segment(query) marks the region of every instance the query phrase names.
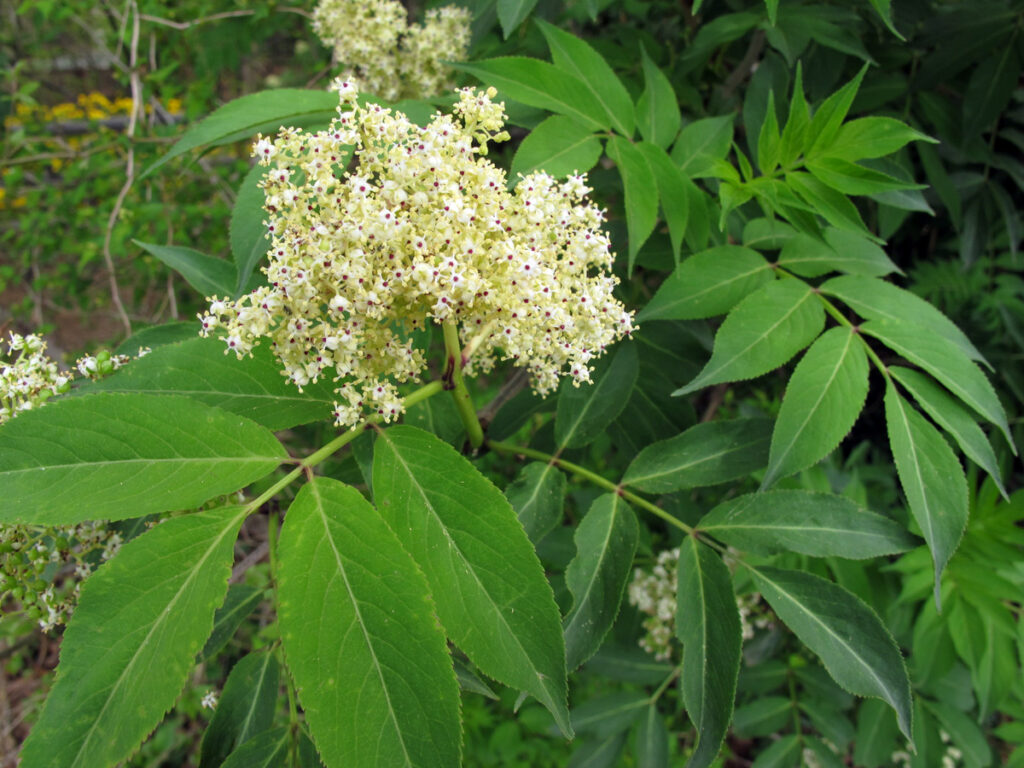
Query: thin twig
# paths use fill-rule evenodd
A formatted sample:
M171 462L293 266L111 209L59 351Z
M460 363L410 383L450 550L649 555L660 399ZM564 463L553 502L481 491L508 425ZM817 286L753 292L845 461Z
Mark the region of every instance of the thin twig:
M219 13L186 22L178 22L163 18L146 14L140 16L141 20L169 27L181 31L203 24L224 19L251 16L255 14L256 10L238 10ZM281 7L272 10L279 12L298 14L306 18L312 18L312 14L305 9L293 7Z
M752 37L745 55L726 79L723 86L722 96L724 101L728 101L732 94L746 78L752 74L754 65L757 61L764 47L765 41L765 34L763 30L758 30Z
M503 385L494 398L479 410L477 419L486 427L493 420L500 408L513 398L526 387L529 381L529 371L519 368Z
M240 583L248 569L254 565L262 561L269 553L269 545L268 541L264 540L251 552L242 559L239 563L234 566L231 576L229 580L229 584L235 584Z

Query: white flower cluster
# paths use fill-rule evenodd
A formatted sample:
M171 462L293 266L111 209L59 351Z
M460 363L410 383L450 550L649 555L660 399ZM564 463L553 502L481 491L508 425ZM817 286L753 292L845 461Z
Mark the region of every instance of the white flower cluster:
M944 730L940 730L940 739L945 749L941 761L941 768L959 768L964 765L963 752L953 744L951 735ZM909 768L912 760L911 745L908 744L906 749L893 752L891 756L895 768Z
M738 611L740 616L742 637L745 642L754 638L756 630L769 628L773 622L773 615L769 608L763 604L761 595L755 592L742 595L737 599Z
M453 78L441 61L460 61L466 58L470 36L470 12L464 8L449 6L428 10L423 25L409 24L406 8L397 0L321 0L314 12L313 28L325 45L333 49L335 60L344 67L345 76L359 83L361 88L384 100L420 99L438 95L454 86Z
M570 374L576 383L589 381L590 361L632 329L632 316L611 294L618 280L609 273L613 258L602 225L604 213L584 200L589 190L582 175L559 181L540 171L525 177L509 192L504 172L485 158L488 142L505 140L503 104L491 101L496 91L461 90L453 115L436 114L426 128L377 105L358 106L355 85L339 81L340 113L329 129L315 134L283 128L276 139L259 138L253 152L269 170L263 180L271 245L266 273L269 284L234 302L212 296L208 313L200 316L203 335L220 331L228 347L242 357L266 336L288 377L299 387L327 375L340 382L335 417L338 426L353 425L369 412L390 421L402 412L396 384L417 379L425 369L425 358L409 335L428 321L457 325L467 352L474 351L466 373L488 371L500 357L530 370L538 393L553 392L561 375Z
M647 633L639 642L639 646L659 660L668 660L672 652L671 641L674 634L674 620L676 612L677 572L680 551L678 547L660 552L651 574L639 568L635 570L633 579L628 588L629 603L648 615L642 624Z
M18 413L46 401L50 397L67 391L70 387L71 376L61 373L57 364L46 355L47 344L39 336L10 333L6 360L0 347L0 425Z

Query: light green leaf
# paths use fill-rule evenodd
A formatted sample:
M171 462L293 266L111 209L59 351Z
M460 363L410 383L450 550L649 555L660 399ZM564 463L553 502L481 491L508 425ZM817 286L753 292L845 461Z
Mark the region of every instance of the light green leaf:
M65 632L56 682L20 755L24 768L107 768L127 758L173 705L212 626L214 612L224 597L233 560L233 543L246 513L244 508L230 507L168 519L124 545L118 555L98 569L83 585L80 600Z
M808 131L810 124L810 114L803 87L802 62L797 62L797 66L791 102L788 117L781 137L779 153L779 162L783 169L789 169L804 151L808 143Z
M771 26L775 26L777 18L779 4L779 0L765 0L765 4L769 23Z
M903 180L894 176L841 159L832 157L823 157L806 161L806 166L813 176L831 188L845 195L880 195L886 192L887 198L898 191L926 189L926 185L917 184L912 181ZM915 210L922 210L921 203L915 203ZM931 212L925 203L922 209ZM900 194L901 198L909 195Z
M630 464L623 478L623 484L651 493L666 493L681 489L712 485L737 479L763 468L767 463L771 424L765 419L737 419L730 421L712 421L699 424L672 438L654 443L643 449Z
M668 225L674 260L678 266L682 244L687 231L690 203L696 198L698 191L692 181L682 174L663 149L651 143L644 141L636 145L647 161L656 178L661 205L665 220Z
M642 67L644 72L645 88L637 103L636 111L638 128L642 137L647 141L663 149L668 149L680 131L681 115L675 91L666 75L659 69L647 53L645 48L641 46Z
M600 158L602 151L601 139L589 128L581 126L571 118L560 115L554 115L547 118L531 131L521 143L515 154L508 177L514 181L521 175L525 176L535 171L542 170L555 177L562 177L573 173L590 171Z
M762 490L770 487L776 480L812 466L834 450L850 430L861 412L867 395L869 366L862 339L847 327L835 327L826 332L815 341L795 368L785 392L773 432L768 469L762 482Z
M732 144L734 114L701 119L684 126L672 148L671 157L685 175L691 178L698 178L710 175L716 161L724 160Z
M468 72L487 84L495 87L507 97L532 107L549 110L573 118L579 123L594 129L609 129L611 124L602 105L578 78L559 69L547 62L526 57L500 57L468 63L452 63L453 68Z
M572 34L540 19L535 20L547 41L555 66L560 70L578 78L597 102L601 104L608 122L621 136L628 139L632 137L635 127L635 115L633 102L619 78L601 55L586 42Z
M922 332L922 327L881 319L868 321L860 326L862 332L876 338L931 374L961 400L1001 429L1011 447L1016 452L1006 415L996 393L980 368L967 357L956 344L939 335Z
M436 613L450 638L486 676L533 694L551 711L564 735L571 736L566 700L566 674L563 639L557 606L536 554L505 497L461 455L435 437L414 428L398 426L382 432L376 443L373 475L375 496L380 512L427 577L436 606Z
M917 546L918 541L895 522L863 508L843 496L800 490L777 490L744 495L721 503L700 521L698 529L736 548L758 555L772 555L787 551L818 557L835 557L862 559L900 553Z
M785 176L786 182L806 204L812 207L832 225L841 229L870 236L857 208L846 196L826 185L810 174L802 172L788 172Z
M805 149L805 156L809 158L821 154L825 154L836 141L837 136L851 106L869 65L865 64L853 79L827 98L815 112L808 130L808 134L812 141L811 146Z
M845 276L831 279L820 286L822 293L839 298L858 314L867 319L885 320L922 327L931 333L941 336L954 344L972 360L984 362L984 358L965 335L953 322L930 303L910 292L885 281L863 277Z
M598 650L615 620L631 570L638 539L638 528L635 515L627 503L618 494L604 494L595 500L573 534L577 553L565 571L566 584L575 602L563 621L568 671L574 670Z
M656 705L652 703L638 721L636 727L636 768L669 768L669 735L665 722Z
M929 377L915 370L897 366L889 366L889 373L912 394L917 402L934 421L953 436L963 452L990 475L1005 498L1009 499L1002 482L997 459L987 438L970 412Z
M672 394L684 395L711 384L749 379L762 375L784 364L818 335L824 326L824 310L808 285L799 279L772 281L745 297L728 315L718 330L711 358L697 377Z
M803 277L817 277L832 271L840 271L868 277L880 277L900 270L889 258L882 248L867 238L855 233L829 227L824 230L824 240L801 233L789 238L783 245L778 260L779 265Z
M165 345L196 338L199 333L201 326L197 321L178 321L144 328L136 332L119 344L115 350L117 354L137 355L141 349L146 348L154 349Z
M892 712L884 703L876 699L868 699L862 702L858 710L856 736L854 742L854 752L853 756L855 765L862 765L866 768L880 768L891 765L891 756L896 747L896 739L898 731L897 724Z
M276 706L279 682L279 665L273 653L268 651L250 653L237 662L231 670L220 695L212 717L203 735L201 747L200 768L214 768L221 765L232 752L253 737L271 726Z
M742 640L740 619L729 570L717 553L698 541L695 536L687 536L680 546L675 632L683 645L682 692L687 714L698 730L697 745L687 764L687 768L707 768L717 757L731 720L741 657Z
M782 620L806 646L820 657L829 673L840 686L854 694L879 698L887 702L896 711L901 731L909 739L911 731L911 692L906 670L899 648L875 612L859 598L838 585L809 573L748 566L761 593Z
M872 5L880 17L887 27L895 36L901 40L905 40L904 36L895 28L892 17L891 4L891 0L869 0Z
M763 175L770 175L778 166L781 147L781 139L774 99L774 92L770 90L765 117L760 129L757 150L758 167Z
M85 384L75 392L91 395L96 392L116 392L155 395L180 395L253 420L272 430L280 430L330 417L336 397L330 377L308 385L301 392L281 374L280 365L269 349L260 347L253 350L252 356L239 359L233 354L227 354L223 340L194 338L187 341L163 346L126 366L107 378Z
M460 690L479 694L487 698L494 700L499 700L499 698L491 689L470 667L467 662L462 661L458 656L453 658L455 674L459 684Z
M459 764L461 755L458 688L443 634L436 620L427 583L392 531L357 490L322 476L304 485L289 509L281 532L278 582L281 635L286 657L319 752L329 768L348 766L450 766Z
M992 764L992 750L981 727L972 719L954 707L946 703L925 701L925 705L937 718L951 738L952 745L960 750L965 768L986 768Z
M967 523L969 511L967 482L960 463L940 433L898 394L894 385L889 384L885 397L885 406L888 434L899 477L911 511L931 551L934 564L934 586L936 603L938 607L941 573L956 549Z
M774 741L758 755L752 764L750 768L795 768L801 756L801 740L799 736L790 733Z
M935 140L900 121L889 117L874 116L856 119L842 125L839 129L833 143L826 147L822 146L818 154L823 157L836 158L852 162L863 159L883 157L894 153L911 141L923 141L935 144Z
M566 489L566 478L552 463L533 462L523 467L515 480L505 489L505 495L515 511L519 520L531 541L536 544L561 521Z
M5 504L0 517L5 522L65 524L94 519L118 520L171 510L193 508L214 497L234 491L268 474L288 456L270 432L249 420L183 397L103 393L60 401L20 415L0 427L0 454L5 458L0 477Z
M637 252L653 231L657 219L658 205L658 193L657 180L644 155L629 141L614 135L607 142L606 150L609 156L616 164L623 181L624 191L624 203L628 237L628 272L632 272Z
M625 406L638 376L638 358L635 344L631 342L621 343L608 364L603 364L595 373L596 383L574 386L570 378L566 378L559 393L555 424L555 440L560 448L578 448L587 445L599 436L615 419Z
M208 661L218 654L223 647L229 642L240 624L253 612L263 599L263 590L244 584L235 584L230 586L223 604L218 608L214 618L213 628L199 656L199 661Z
M466 432L453 398L449 397L432 397L424 400L409 408L403 416L403 423L420 428L433 434L457 448L461 448L466 438ZM368 451L368 456L372 462L372 451Z
M237 274L237 283L232 297L236 299L245 292L246 286L258 265L267 254L270 245L264 220L264 211L265 193L257 186L269 169L255 164L248 172L238 192L231 215L229 227L230 244Z
M331 91L295 89L286 88L256 92L226 103L200 122L189 127L171 149L142 173L138 179L144 178L169 161L195 148L214 146L249 137L261 132L275 132L282 126L301 128L328 124L337 115L338 95Z
M669 276L636 318L638 322L663 319L701 319L726 313L745 297L774 278L771 266L762 255L749 248L733 245L724 245L690 256Z
M497 13L505 40L515 31L536 6L538 0L497 0Z
M222 768L279 768L287 764L291 740L291 735L289 727L281 727L258 734L234 751L222 764ZM310 768L318 768L314 765Z
M181 246L149 244L138 240L132 241L182 276L190 285L204 297L218 296L226 299L234 296L238 276L235 265L225 260L209 256L193 249Z

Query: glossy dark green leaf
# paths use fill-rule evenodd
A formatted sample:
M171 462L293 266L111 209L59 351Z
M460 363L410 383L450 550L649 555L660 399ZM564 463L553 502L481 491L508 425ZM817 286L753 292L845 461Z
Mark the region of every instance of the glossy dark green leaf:
M959 461L941 434L898 393L894 385L889 384L885 397L886 420L890 443L902 487L911 511L931 551L934 564L935 598L938 602L941 573L957 548L967 523L969 511L967 481Z
M532 130L520 144L513 159L509 177L513 182L521 175L525 176L535 171L545 171L556 178L571 174L588 172L600 159L602 152L601 140L590 128L582 126L571 118L560 115L553 115L542 122Z
M561 448L577 448L587 445L601 434L623 409L636 381L638 373L638 358L635 344L631 342L621 343L608 364L595 371L595 383L576 386L567 378L559 393L555 425L555 440Z
M4 458L0 479L6 504L0 518L6 522L66 524L93 519L120 520L164 511L193 508L214 497L237 490L273 471L288 455L271 433L252 421L186 398L136 394L103 393L61 400L22 414L0 427L0 453Z
M683 645L682 680L683 699L690 720L695 724L698 733L696 748L687 763L687 768L706 768L716 759L732 719L734 700L741 659L742 638L740 620L730 572L718 554L692 536L687 536L680 546L675 631Z
M577 553L565 572L566 584L573 597L573 606L563 620L568 670L573 670L586 661L598 650L616 618L631 571L638 540L638 528L635 515L627 503L618 494L604 494L595 500L573 534Z
M187 247L171 245L159 245L133 240L133 242L182 276L201 296L229 298L235 295L238 277L235 265L225 260L213 257Z
M566 489L566 478L552 463L533 462L524 466L516 478L505 490L505 495L530 539L535 545L561 521Z
M636 751L635 755L637 768L669 768L670 763L669 746L669 735L664 718L658 711L656 704L651 704L638 721L635 729Z
M681 115L675 91L667 76L661 71L647 53L646 49L641 46L641 59L644 75L645 88L638 101L636 108L637 126L642 137L647 141L667 150L679 133L681 122Z
M614 135L607 142L606 150L608 155L616 164L622 179L624 190L624 203L628 237L628 271L632 272L637 252L653 231L657 218L659 197L656 177L644 156L632 142Z
M437 623L428 586L418 568L381 517L355 489L325 477L306 483L290 507L281 532L278 581L281 636L291 674L322 758L329 768L348 766L457 766L461 757L458 690L443 633Z
M200 753L200 768L215 768L222 765L230 754L254 736L268 729L272 723L278 694L279 678L279 665L273 653L268 651L249 653L235 664L226 681L209 724L204 732Z
M465 441L465 430L452 397L432 397L424 400L408 409L403 419L406 424L420 428L437 436L447 443L460 448Z
M701 520L698 529L732 546L755 554L770 555L785 551L820 557L838 557L860 559L883 556L906 551L920 543L895 522L863 508L843 496L800 490L776 490L745 495L720 503Z
M853 757L856 765L862 765L866 768L881 768L891 765L892 754L895 750L898 727L893 711L883 702L877 699L866 699L860 705L858 709L856 734Z
M230 586L223 604L218 608L214 618L213 628L200 654L200 661L207 661L216 656L232 637L239 626L255 609L263 599L263 590L244 584L235 584Z
M763 419L738 419L730 421L712 421L696 425L674 437L648 446L630 464L623 478L623 484L651 493L666 493L681 489L711 485L738 479L762 468L767 464L770 439L770 422Z
M258 185L269 169L257 165L252 167L245 177L237 195L230 219L229 230L230 245L237 273L237 283L232 295L235 299L244 292L247 284L255 269L266 255L270 245L264 220L264 209L265 195Z
M733 308L718 330L711 359L697 377L675 392L678 397L712 384L749 379L762 375L784 364L817 337L824 325L824 311L820 302L805 282L791 279L771 282L748 295Z
M232 564L234 540L247 511L240 507L228 507L164 520L149 531L125 544L119 553L86 581L62 642L59 673L20 755L24 768L108 768L127 758L174 704L192 669L195 657L210 632L216 607L223 601Z
M381 513L425 575L435 602L437 615L450 638L484 674L532 694L551 711L564 734L571 735L567 712L564 644L557 606L536 554L508 501L470 462L434 436L414 428L398 426L380 433L375 448L373 477L375 497Z
M750 702L736 708L733 720L733 727L735 734L741 738L751 738L768 735L782 729L792 718L794 704L788 697L776 696L758 697Z
M1017 46L1009 44L993 50L987 55L980 59L964 92L963 107L963 119L964 133L967 137L989 130L1007 106L1018 84L1021 68Z
M797 365L786 388L773 432L768 468L762 483L762 489L769 488L776 480L812 466L833 451L850 430L860 414L867 396L869 367L863 341L847 327L835 327L826 332L815 341Z
M780 618L806 646L819 656L834 680L851 693L883 699L896 711L901 730L909 739L911 728L911 697L909 681L902 656L892 636L872 609L857 597L840 586L809 573L760 567L750 569L759 590Z
M637 316L637 322L660 319L698 319L711 317L728 312L742 299L774 278L772 268L762 255L751 249L734 245L724 245L692 255L676 268Z
M239 359L232 353L225 354L226 346L222 340L213 338L194 338L187 341L163 346L103 379L86 384L77 391L82 393L113 392L156 395L180 395L250 419L272 430L280 430L330 417L336 396L329 376L305 386L301 392L281 374L281 366L268 348L260 347L253 350L252 355Z

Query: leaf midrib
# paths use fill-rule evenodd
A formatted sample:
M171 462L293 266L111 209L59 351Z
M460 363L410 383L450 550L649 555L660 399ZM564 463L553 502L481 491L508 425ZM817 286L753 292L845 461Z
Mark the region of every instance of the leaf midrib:
M68 464L55 464L0 471L0 477L8 477L21 473L82 468L100 468L108 466L117 466L140 463L149 464L178 463L176 464L199 463L244 462L256 461L255 462L273 461L280 463L283 457L260 456L228 457L222 456L213 456L209 457L187 457L152 459L139 458L97 462L79 462Z

